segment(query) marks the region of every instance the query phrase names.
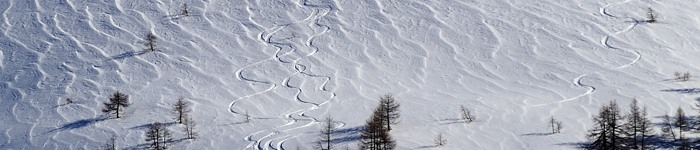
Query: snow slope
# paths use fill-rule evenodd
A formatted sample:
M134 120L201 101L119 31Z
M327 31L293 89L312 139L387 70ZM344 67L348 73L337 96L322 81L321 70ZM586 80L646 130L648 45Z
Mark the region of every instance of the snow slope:
M688 82L672 82L673 73L685 71L698 75L700 36L699 1L615 0L591 1L543 0L452 1L402 0L304 0L282 1L252 0L146 0L140 1L118 0L90 1L59 0L55 1L8 0L1 3L0 70L0 149L96 149L115 134L120 148L139 149L148 146L143 137L149 123L158 122L173 123L171 105L181 96L191 104L201 137L195 141L183 139L182 125L170 124L169 129L175 131L174 149L311 149L320 128L319 119L329 116L339 120L336 146L355 148L359 129L376 105L380 96L392 93L401 104L402 121L391 132L401 149L575 149L578 143L585 142L586 130L592 126L591 115L612 99L626 107L634 97L649 108L651 117L663 115L679 107L690 109L698 95L695 79ZM118 90L129 95L133 104L126 109L124 119L106 119L100 110L108 95ZM474 124L457 123L459 104L474 110L478 118ZM565 123L563 133L549 136L546 122L552 115ZM158 36L158 52L142 53L144 40L148 32ZM659 22L652 24L643 22L648 6L659 14ZM432 139L441 132L449 142L445 147L433 147ZM178 15L183 3L190 8L191 16ZM253 116L252 123L242 123L246 111ZM72 98L76 103L65 105L65 98Z

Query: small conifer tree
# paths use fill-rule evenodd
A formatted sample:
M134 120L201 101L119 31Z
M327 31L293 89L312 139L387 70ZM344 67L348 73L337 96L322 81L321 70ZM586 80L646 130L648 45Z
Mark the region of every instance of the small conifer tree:
M463 105L462 106L461 104L460 109L461 120L467 123L471 123L471 122L475 121L476 117L473 114L471 110L467 108Z
M167 129L165 125L159 122L155 122L150 125L148 130L146 133L146 142L150 142L150 148L156 150L163 150L168 149L169 144L172 142L172 136L171 132Z
M146 46L146 52L155 52L156 50L156 43L157 38L154 34L150 33L148 35L147 33L146 39L146 43L143 44Z
M175 118L177 122L182 124L184 119L188 114L190 112L189 108L189 104L184 101L184 98L180 97L177 102L173 105L173 110L176 114L177 115Z
M447 140L445 139L444 138L442 133L440 133L434 140L435 145L439 147L442 146L444 146L446 144Z
M192 117L188 115L186 115L183 119L183 123L185 126L184 130L187 137L187 139L196 139L198 135L198 133L199 132L195 131L196 123Z
M118 91L109 97L109 102L104 103L104 107L102 110L102 112L108 113L116 115L117 118L120 118L120 116L122 109L129 106L129 99L128 95L122 93Z

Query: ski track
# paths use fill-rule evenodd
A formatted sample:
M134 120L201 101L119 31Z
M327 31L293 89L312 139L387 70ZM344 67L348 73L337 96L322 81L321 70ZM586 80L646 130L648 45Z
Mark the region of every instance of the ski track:
M134 95L135 108L126 111L124 115L161 114L142 106L142 99L153 100L156 110L166 110L173 95L186 97L198 111L204 106L217 106L207 121L227 123L242 118L244 109L276 109L266 103L292 104L279 112L262 115L252 114L252 129L241 124L240 130L214 128L205 123L199 123L216 133L212 137L233 138L238 149L283 150L305 145L314 136L320 110L331 109L339 93L343 98L358 99L352 106L367 107L367 95L390 91L408 100L402 107L414 108L436 95L446 100L446 104L465 104L477 110L479 118L474 124L443 124L415 121L415 116L405 117L410 124L397 127L413 129L436 128L433 132L452 131L467 131L463 134L449 133L445 135L464 139L460 144L477 148L524 149L541 149L527 142L533 137L523 138L523 130L500 126L506 120L516 124L530 123L544 106L557 106L545 111L552 115L564 108L573 108L585 115L592 114L590 107L571 103L610 92L605 85L598 85L597 79L607 78L610 73L626 73L639 63L655 57L654 53L637 50L626 41L631 31L646 30L640 21L618 13L617 9L635 0L628 0L606 4L568 4L544 1L460 1L452 5L429 1L404 2L388 1L333 1L332 5L312 4L308 0L274 3L260 0L234 1L207 0L190 3L194 15L184 18L169 17L182 1L159 1L137 2L120 0L99 2L61 0L53 2L8 0L0 7L2 39L0 43L5 49L0 50L0 106L6 113L0 114L0 122L12 125L0 127L0 149L93 149L110 134L124 136L123 143L143 143L141 126L118 126L97 122L83 122L100 116L99 107L110 92L121 90ZM151 32L161 38L164 51L138 55L128 52L142 50L143 34ZM109 122L129 125L169 119L162 117L133 117ZM206 135L197 145L212 148L227 144ZM577 8L566 18L548 13L555 9ZM588 48L588 44L622 56L605 57ZM229 10L215 10L218 3L249 5ZM576 24L586 21L574 31L558 31L555 27ZM337 129L363 121L360 117L337 123ZM426 143L413 139L398 139L408 145L420 145ZM600 19L621 24L613 29L604 27ZM582 117L571 123L585 127L591 120ZM495 104L520 104L504 112ZM571 142L545 136L545 143ZM431 117L450 113L455 110L445 107ZM543 98L550 101L530 103L531 98ZM65 98L75 99L77 104L63 104ZM370 11L352 15L357 7L370 7L357 10ZM399 130L397 137L413 136ZM418 111L408 110L407 115L423 114ZM514 85L511 77L523 77ZM521 102L504 101L524 97ZM360 109L355 107L342 107L343 110ZM263 124L264 120L274 120L272 124ZM397 149L421 149L414 147L401 147ZM133 145L123 149L140 149ZM222 87L235 87L230 89L212 89ZM254 107L242 107L251 102ZM345 64L348 68L335 68ZM564 88L547 88L551 85ZM546 63L564 64L550 66ZM257 97L264 97L259 104ZM208 59L212 55L222 57Z
M332 11L331 6L312 6L305 3L308 1L300 1L296 4L300 7L310 7L317 8L306 18L296 22L272 27L264 31L259 34L259 40L278 50L268 59L262 60L244 67L236 71L236 75L237 79L249 82L266 84L271 85L269 89L241 97L233 101L229 106L231 113L240 114L234 110L235 102L254 96L264 94L275 89L278 85L270 81L261 81L247 78L243 76L243 72L251 67L255 66L262 63L274 60L283 64L289 64L293 67L295 71L282 81L281 85L287 88L295 89L297 91L292 99L303 105L310 105L310 107L294 111L283 115L285 117L280 120L286 120L288 123L269 129L255 132L245 137L244 140L249 142L245 149L255 148L259 150L268 149L283 150L285 141L301 136L303 134L292 134L288 132L303 128L309 127L320 122L315 118L305 115L306 112L312 111L318 109L322 105L326 104L334 99L336 95L335 93L326 89L327 84L331 78L330 76L312 74L307 72L307 67L300 62L303 59L314 55L321 50L313 44L313 40L330 30L330 27L318 23L318 19L323 17ZM281 57L290 55L298 51L291 45L286 43L274 42L271 39L275 33L284 29L289 24L308 23L312 26L320 27L324 30L311 36L306 40L305 46L313 49L313 51L301 57L297 58L290 62L284 61ZM324 82L318 86L318 90L330 93L331 96L325 101L321 103L316 103L305 101L299 96L305 91L301 87L294 86L289 84L290 79L298 75L302 75L312 78L323 78ZM282 47L288 47L293 49L287 53L280 54L283 49ZM263 134L263 136L254 140L254 136ZM300 122L307 122L306 124L296 125ZM301 86L307 81L303 80Z
M630 31L640 24L633 18L625 18L613 15L608 12L608 8L617 5L621 5L629 2L633 0L627 0L620 3L612 4L608 4L604 6L599 9L599 13L604 16L614 18L618 20L633 20L628 27L620 31L618 31L610 35L604 36L600 41L600 45L608 49L615 50L625 51L625 52L634 54L635 56L634 60L626 64L606 70L596 71L591 73L598 73L602 71L608 71L619 70L631 67L642 59L642 55L639 51L633 50L629 50L626 48L620 48L609 45L610 38ZM532 105L533 107L537 107L550 105L555 104L559 104L576 100L582 97L593 94L597 89L593 86L582 83L582 79L586 77L590 73L586 73L579 76L572 81L572 84L578 87L581 87L589 89L585 93L569 98L550 103Z
M110 15L106 15L98 4L77 8L69 1L48 4L61 6L43 7L39 1L18 1L10 0L7 9L2 11L3 25L3 44L12 45L15 49L8 51L4 50L0 51L0 60L3 64L14 63L23 65L6 66L0 65L1 93L2 104L8 103L5 108L9 108L7 116L3 116L4 123L22 125L11 128L1 128L3 133L10 139L0 141L0 149L57 149L64 148L95 149L87 145L99 143L100 139L94 135L83 135L79 132L63 131L72 129L70 125L81 127L89 126L93 123L81 124L71 124L97 117L99 113L92 106L101 102L102 91L112 92L113 86L121 85L130 86L132 91L143 91L144 85L135 86L124 83L123 76L117 70L127 72L132 69L146 68L138 71L148 77L135 80L138 84L156 82L155 78L159 79L164 78L158 69L168 65L163 62L176 62L172 60L148 61L148 57L158 57L158 59L172 59L166 54L133 59L126 63L141 65L133 68L121 68L118 60L104 59L114 54L105 53L121 50L128 50L134 47L119 47L122 41L107 44L106 42L119 37L115 35L137 35L117 25ZM76 142L65 141L65 136L74 136L82 138ZM58 8L72 9L73 15L62 14ZM72 98L75 102L74 106L63 104L65 98ZM16 11L14 6L19 3L29 7ZM117 131L110 128L97 128L98 133L105 131ZM21 147L3 147L7 143ZM184 89L182 85L169 87ZM75 114L76 110L84 113ZM16 24L22 27L15 28Z

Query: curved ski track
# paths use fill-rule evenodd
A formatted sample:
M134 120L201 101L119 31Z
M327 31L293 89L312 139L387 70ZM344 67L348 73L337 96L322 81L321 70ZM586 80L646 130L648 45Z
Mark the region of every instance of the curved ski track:
M304 134L288 134L287 132L311 126L320 122L315 118L305 115L306 112L318 109L322 106L335 99L336 93L326 88L327 83L331 80L331 76L313 74L306 72L307 66L301 63L301 60L307 57L311 57L319 51L319 48L313 45L313 40L318 37L326 33L331 27L318 23L318 19L324 17L333 10L331 6L314 6L310 5L304 0L298 2L297 6L315 8L314 12L304 19L290 24L305 23L309 23L309 26L314 26L318 28L322 28L321 32L309 36L304 45L314 50L312 52L297 58L290 62L283 61L280 57L289 55L298 51L287 43L273 42L271 39L275 33L286 28L288 24L272 27L259 34L260 40L267 45L275 47L277 50L270 58L259 61L244 67L236 71L236 77L240 80L253 83L260 83L270 85L268 89L238 98L231 103L229 107L230 112L237 115L242 115L234 110L236 102L246 99L250 97L266 93L275 89L280 85L286 88L295 89L296 93L292 99L301 104L310 106L304 109L300 109L283 115L284 117L279 119L287 121L287 123L277 126L273 128L259 131L247 135L244 140L249 142L245 149L256 149L261 150L265 149L284 150L284 142L290 139L300 136ZM275 83L271 81L260 81L247 78L241 74L251 67L269 61L276 61L283 64L289 64L294 67L295 72L291 74L280 83ZM302 75L311 78L323 78L324 82L318 86L317 90L326 92L330 94L329 99L321 103L316 103L303 100L300 96L304 90L300 87L296 87L289 84L289 80L293 77L298 75ZM286 46L294 49L281 55L282 47ZM264 135L257 139L252 138L257 135Z
M609 7L616 5L621 5L629 2L633 0L627 0L621 3L609 4L604 6L599 9L599 13L604 16L614 18L620 20L624 19L627 20L633 20L628 27L622 30L609 35L604 36L600 41L601 46L612 50L616 50L623 51L634 54L636 57L635 59L628 63L614 68L610 68L610 70L601 70L583 74L573 79L572 84L578 87L581 87L589 89L584 93L579 95L554 102L542 104L532 105L532 106L536 107L550 105L555 104L559 104L575 100L585 96L593 94L596 90L595 86L584 84L581 80L590 74L594 73L598 73L602 71L608 71L624 69L632 66L641 60L642 56L640 52L635 50L629 50L626 48L621 48L612 46L608 43L611 37L625 33L630 31L640 24L633 18L628 18L617 16L611 14L607 11Z

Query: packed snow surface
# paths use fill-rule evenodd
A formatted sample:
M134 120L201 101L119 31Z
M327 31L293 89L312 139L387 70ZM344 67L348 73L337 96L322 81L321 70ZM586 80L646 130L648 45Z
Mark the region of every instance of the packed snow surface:
M359 131L383 95L392 94L400 104L401 119L391 132L400 149L574 149L585 140L586 131L593 125L591 117L603 105L614 99L624 108L635 98L648 108L653 122L660 122L659 116L671 112L678 107L690 110L700 92L696 77L686 82L673 82L674 72L700 73L700 50L700 1L696 0L437 0L128 0L6 0L0 3L0 138L0 149L97 149L115 134L119 148L138 149L148 147L144 137L148 124L164 121L174 133L173 149L311 149L318 138L322 117L331 116L338 121L334 142L338 148L356 148ZM172 106L180 96L190 103L200 137L195 140L184 139L183 125L174 123ZM125 111L123 118L106 119L100 110L110 95L117 91L128 94L132 103ZM478 120L469 124L459 122L459 105L473 109ZM561 134L549 134L547 121L551 116L563 121L564 128ZM158 36L156 52L143 52L147 33ZM432 139L442 132L448 145L434 148ZM645 23L649 6L658 14L658 23ZM253 117L250 123L243 122L246 111ZM189 11L188 17L180 13L186 3ZM66 105L65 98L73 99L74 103Z

